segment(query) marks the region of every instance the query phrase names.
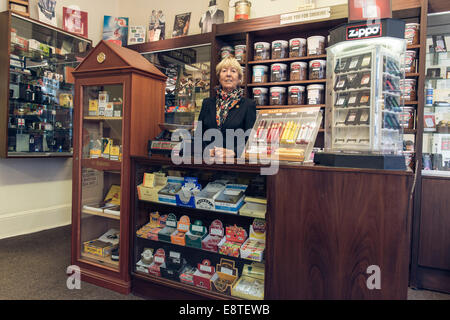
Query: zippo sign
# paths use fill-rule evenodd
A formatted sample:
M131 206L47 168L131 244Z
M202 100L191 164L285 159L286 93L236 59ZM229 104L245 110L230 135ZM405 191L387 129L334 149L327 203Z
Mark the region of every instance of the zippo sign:
M392 17L391 0L348 0L348 9L349 13L348 17L348 21L351 22L377 19L390 18Z
M373 24L368 24L370 25L365 24L353 26L348 26L346 29L346 40L354 40L371 38L380 37L382 36L382 24L380 23L377 23Z

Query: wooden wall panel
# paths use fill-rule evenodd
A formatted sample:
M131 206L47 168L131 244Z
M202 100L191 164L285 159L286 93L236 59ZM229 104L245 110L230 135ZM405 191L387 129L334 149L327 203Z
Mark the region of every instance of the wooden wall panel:
M266 273L266 291L268 299L407 299L409 252L409 213L408 202L412 185L412 176L405 176L351 172L281 169L278 175L270 177L268 185L270 197L269 208L269 229L268 252L271 262ZM365 284L369 276L366 272L369 265L378 265L381 270L381 290L369 290Z
M450 179L442 179L422 178L422 185L421 208L420 231L419 256L419 265L433 268L442 269L450 271Z

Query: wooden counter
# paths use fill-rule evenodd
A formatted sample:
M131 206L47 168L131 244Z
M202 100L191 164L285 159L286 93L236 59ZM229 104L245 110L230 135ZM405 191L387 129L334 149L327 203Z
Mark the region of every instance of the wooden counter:
M278 174L267 177L268 211L266 217L268 227L265 260L266 268L265 299L406 299L407 295L410 246L411 199L414 177L412 172L405 172L382 170L338 168L280 163ZM257 173L264 166L247 164L229 164L217 165L193 164L189 165L183 164L178 167L204 170L250 172ZM367 273L367 268L373 264L380 268L381 289L368 289L366 283L373 272ZM170 159L158 158L147 159L137 157L133 159L132 169L138 163L152 165L172 165ZM150 282L144 283L139 277L135 277L134 284L141 296L153 291L149 288L155 284ZM174 289L168 289L167 293L174 294ZM186 298L192 298L192 291ZM159 289L165 288L159 283Z

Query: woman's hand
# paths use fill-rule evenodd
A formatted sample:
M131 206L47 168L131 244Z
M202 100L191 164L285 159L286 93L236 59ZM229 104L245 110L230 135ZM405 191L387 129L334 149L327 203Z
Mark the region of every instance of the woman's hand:
M215 147L215 148L210 150L210 156L218 158L234 158L235 156L235 152L232 150L227 149L225 148Z

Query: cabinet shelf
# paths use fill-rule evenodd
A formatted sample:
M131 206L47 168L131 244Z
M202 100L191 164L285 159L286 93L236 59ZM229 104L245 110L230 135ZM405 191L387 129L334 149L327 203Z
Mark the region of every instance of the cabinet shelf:
M259 60L253 61L249 61L248 63L249 65L262 64L280 63L285 62L291 62L309 60L322 59L326 59L327 55L325 54L321 54L323 55L314 55L299 57L294 57L278 59Z
M113 120L123 120L123 118L121 117L114 117L96 116L84 116L83 119L85 120L96 121Z
M137 236L135 236L139 239L143 239L145 242L149 242L153 243L155 248L162 247L160 246L165 246L173 248L176 250L180 250L181 248L186 252L196 253L200 252L205 256L212 255L217 256L221 258L232 259L242 263L249 264L253 262L257 262L257 261L249 259L247 259L239 257L235 257L227 255L224 255L218 252L216 252L205 250L199 248L195 248L187 246L180 245L169 242L160 241L158 240L154 240ZM263 261L260 263L264 263L264 259Z
M275 82L259 83L251 83L247 84L248 87L252 87L277 86L286 86L302 84L324 84L326 83L326 79L320 79L318 80L312 80L292 81Z
M174 210L175 207L178 212L181 212L187 215L197 216L201 217L205 214L209 215L213 215L242 218L248 220L251 219L255 219L255 217L246 216L242 215L213 210L209 210L198 208L192 208L167 204L159 202L148 201L144 200L139 200L139 203L147 206L151 206L157 209L157 211L162 210L160 211L167 210Z
M152 282L163 285L168 287L178 289L190 293L202 296L206 298L215 299L228 300L232 299L233 300L243 300L241 298L229 295L225 295L198 287L180 282L175 281L145 273L139 271L135 271L131 273L137 278L147 281Z
M101 171L121 171L121 161L117 161L106 159L100 158L96 158L98 159L82 159L82 166L94 169Z
M308 108L317 107L324 108L327 106L324 104L319 104L315 105L273 105L261 106L257 106L256 109L276 109L293 108Z
M119 261L114 261L109 257L102 257L91 254L85 252L81 252L81 258L84 259L89 262L96 264L100 264L100 265L112 268L115 270L119 267Z
M102 212L99 212L87 209L83 209L82 212L82 213L92 215L99 216L107 218L116 220L120 220L120 215L115 215Z

